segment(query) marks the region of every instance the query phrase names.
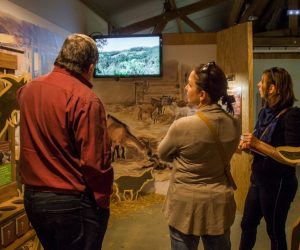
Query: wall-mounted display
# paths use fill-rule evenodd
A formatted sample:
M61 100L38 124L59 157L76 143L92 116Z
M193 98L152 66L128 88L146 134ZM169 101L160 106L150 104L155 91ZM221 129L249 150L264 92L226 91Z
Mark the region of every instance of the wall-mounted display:
M162 74L162 37L159 35L131 35L129 36L98 36L92 37L95 39L99 53L99 60L95 68L94 77L100 77L107 78L111 77L115 78L124 77L128 78L133 77L160 77Z

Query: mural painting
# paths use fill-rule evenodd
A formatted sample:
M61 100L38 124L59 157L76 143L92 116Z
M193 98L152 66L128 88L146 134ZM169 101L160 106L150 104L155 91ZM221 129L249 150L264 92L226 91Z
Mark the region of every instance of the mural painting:
M152 78L132 79L131 83L135 86L135 101L131 103L120 103L116 104L104 103L107 115L107 122L112 144L112 163L115 170L116 188L121 201L127 197L126 193L130 193L129 199L135 199L143 192L152 192L165 193L172 168L171 164L160 161L157 155L157 146L164 136L173 121L183 116L190 115L195 112L195 108L187 106L185 98L185 85L192 66L183 64L176 60L164 60L163 65L163 78ZM15 74L29 72L33 78L46 73L52 69L54 61L65 37L25 21L20 20L8 14L0 12L0 32L1 50L9 49L5 53L12 53L18 56L18 68ZM1 127L5 129L18 115L13 111L17 108L13 104L2 109ZM124 186L121 176L126 179L139 180L137 187L129 188ZM140 180L150 168L153 181L148 178L141 185ZM6 98L15 98L4 92L0 99L0 103L6 103L11 102ZM117 95L122 95L122 93L110 93L110 97L104 99L112 99ZM11 92L15 90L21 83L12 84ZM10 83L6 82L4 87L7 91Z
M150 79L145 78L141 80L132 80L132 84L136 84L135 99L132 103L105 104L108 128L112 143L113 161L113 166L115 171L116 185L116 191L118 195L118 200L135 199L144 192L154 192L162 194L166 193L167 188L172 168L170 163L160 161L157 155L157 147L159 143L163 138L172 122L176 119L187 114L188 112L192 113L194 109L187 107L181 92L185 85L185 79L181 80L178 60L172 60L164 62L163 69L164 74L162 78ZM140 182L147 170L151 171L151 175L154 181L148 181L150 177L145 178L145 183ZM133 182L137 181L137 186L133 185L131 189L129 188L130 184L125 185L126 181Z
M180 102L183 90L185 80L178 72L187 76L191 67L187 66L179 71L179 63L175 59L164 63L164 76L159 79L139 79L139 81L132 80L136 87L136 102L128 104L124 103L116 104L105 104L108 123L108 127L112 142L113 162L117 179L122 176L140 177L149 168L153 169L152 174L155 181L146 185L142 185L138 193L148 186L154 193L155 189L154 186L156 181L164 181L168 179L170 174L171 168L169 164L159 161L156 152L157 145L165 134L168 128L175 118L182 116L179 113L186 109L184 100ZM33 78L48 72L52 69L54 61L65 37L28 22L20 20L9 14L0 11L0 36L1 46L0 51L17 55L18 59L18 68L15 72L16 76L26 72L30 73ZM18 82L12 78L14 84L5 79L2 95L0 98L1 108L1 132L5 131L8 125L16 125L18 114L16 110L15 96L8 94L14 92L17 88L28 80L24 78L24 82ZM119 184L119 190L126 188ZM131 190L135 195L138 190Z
M17 165L16 171L18 172L19 146L19 132L18 128L19 124L19 118L18 105L16 99L16 93L19 88L28 82L33 78L50 71L53 67L53 63L64 40L63 36L31 23L18 19L11 15L0 11L0 52L6 55L16 58L16 62L17 68L10 68L10 61L6 62L3 57L1 61L0 72L5 73L0 75L0 138L6 141L8 127L14 127L15 139L14 157ZM21 186L19 182L18 174L16 174L17 180L17 187L22 190Z
M59 34L25 21L18 19L11 15L0 11L0 50L5 51L5 53L10 53L18 55L18 68L15 73L15 74L19 75L30 72L33 78L34 78L42 74L48 73L52 69L54 61L63 42L65 37Z

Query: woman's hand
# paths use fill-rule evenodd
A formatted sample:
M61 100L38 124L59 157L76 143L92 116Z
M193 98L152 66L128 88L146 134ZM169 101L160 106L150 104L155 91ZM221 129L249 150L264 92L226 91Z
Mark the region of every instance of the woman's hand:
M263 155L264 157L268 156L277 161L286 165L293 166L293 167L297 166L294 163L292 164L281 157L276 150L276 147L273 146L262 141L257 138L251 133L243 133L245 134L241 135L241 139L238 148L239 149L246 152L246 153L255 152L255 153Z
M255 137L252 133L243 133L245 134L241 135L241 139L238 147L240 150L247 150L251 148L256 148L256 145L261 141Z

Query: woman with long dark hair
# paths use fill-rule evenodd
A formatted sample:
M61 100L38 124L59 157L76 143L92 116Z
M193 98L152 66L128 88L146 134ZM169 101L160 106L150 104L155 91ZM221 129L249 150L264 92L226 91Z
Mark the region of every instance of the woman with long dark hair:
M252 150L254 156L252 167L251 182L247 196L241 225L242 231L240 246L240 250L246 250L251 249L255 246L257 228L263 216L265 220L268 234L271 241L271 250L286 250L287 248L285 229L285 225L289 208L295 196L298 184L295 172L295 168L278 154L275 147L284 146L300 146L300 135L299 131L300 123L300 109L293 107L295 100L291 76L284 68L274 67L264 71L260 82L258 83L259 93L265 104L261 110L253 133L246 133L242 135L239 148L243 150Z

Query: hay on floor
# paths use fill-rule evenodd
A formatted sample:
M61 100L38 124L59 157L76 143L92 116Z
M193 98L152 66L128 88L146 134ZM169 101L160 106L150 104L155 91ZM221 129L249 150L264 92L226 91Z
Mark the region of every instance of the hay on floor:
M134 200L125 200L120 202L115 200L112 200L110 207L110 212L112 216L121 217L128 214L132 212L141 211L145 208L155 204L162 204L166 196L162 195L153 193L152 194L142 195L144 196L139 196L138 199Z

